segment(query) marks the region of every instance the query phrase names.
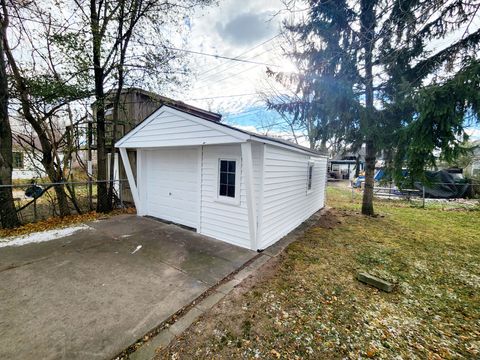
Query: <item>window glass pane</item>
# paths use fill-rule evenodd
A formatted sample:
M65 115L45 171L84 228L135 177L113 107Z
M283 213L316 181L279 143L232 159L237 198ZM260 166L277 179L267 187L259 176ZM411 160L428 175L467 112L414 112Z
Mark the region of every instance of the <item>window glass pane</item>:
M220 184L225 184L229 183L227 181L228 176L227 173L223 172L221 172L220 175Z
M228 189L227 196L230 197L235 197L235 186L228 186L228 187L227 191Z
M229 161L228 164L228 170L229 172L233 172L233 174L236 170L236 162L234 161Z
M222 196L227 196L227 185L220 185L220 190L219 194Z
M234 187L235 183L235 173L228 173L228 185L233 185Z
M228 161L222 160L221 160L220 166L220 170L223 172L227 171L228 167Z
M13 152L13 160L12 164L13 168L22 169L23 169L23 153L19 152Z

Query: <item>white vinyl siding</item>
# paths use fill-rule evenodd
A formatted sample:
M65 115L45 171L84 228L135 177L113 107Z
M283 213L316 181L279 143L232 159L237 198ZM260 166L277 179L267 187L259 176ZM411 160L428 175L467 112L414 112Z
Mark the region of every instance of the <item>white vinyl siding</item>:
M218 191L219 169L218 164L220 159L237 158L241 159L241 148L239 144L232 145L203 146L202 167L201 210L201 233L236 245L249 248L250 244L246 200L245 184L241 160L237 162L237 167L236 171L239 172L239 183L235 185L239 187L239 198L237 203L227 203L218 200L217 191Z
M326 158L306 155L266 144L264 159L263 201L261 210L262 220L259 248L263 249L274 243L291 231L313 214L324 206L326 166ZM312 177L312 188L307 191L309 162L314 163Z
M170 108L163 106L115 144L124 151L128 148L137 149L137 173L138 197L136 201L138 214L154 216L196 228L199 233L239 246L255 250L264 249L275 243L324 206L326 178L326 158L286 144L279 143L272 139L265 139ZM236 160L235 198L219 196L219 159ZM254 199L247 197L252 209L247 209L246 173L253 188ZM309 164L313 164L312 185L308 190ZM128 178L136 192L133 175ZM251 146L244 143L250 140ZM252 152L250 161L250 147Z
M237 138L209 126L208 120L198 119L190 115L165 107L151 115L152 116L132 131L132 134L128 134L116 145L121 147L134 148L171 147L176 146L188 146L239 142Z

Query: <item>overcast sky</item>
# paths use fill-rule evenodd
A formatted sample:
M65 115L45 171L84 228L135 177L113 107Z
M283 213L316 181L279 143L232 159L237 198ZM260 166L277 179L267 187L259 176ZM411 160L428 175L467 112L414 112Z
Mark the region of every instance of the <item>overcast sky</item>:
M273 70L293 71L292 64L282 56L280 31L282 22L285 18L284 6L281 0L220 0L217 6L212 6L202 10L197 10L185 23L189 31L183 40L183 47L194 51L231 57L269 64ZM271 128L270 124L278 122L277 114L265 110L265 105L258 93L267 92L271 85L282 92L280 84L267 79L266 72L267 66L255 64L237 62L200 55L189 54L189 58L194 74L190 88L171 95L190 104L221 113L226 122L252 130L263 132ZM443 39L431 45L431 50L437 51L449 43L452 39ZM480 139L480 130L476 128L468 131L475 139ZM300 12L295 16L301 16ZM273 132L279 130L274 128Z
M279 48L281 22L284 16L281 10L285 7L280 0L221 0L218 6L212 6L195 13L185 24L190 27L189 38L184 40L190 50L230 57L243 59L273 65L272 69L287 69L291 65L282 57ZM263 103L257 93L266 90L266 65L238 62L193 54L189 56L195 76L191 88L174 95L178 98L190 104L222 113L228 122L251 124L254 114L263 114Z

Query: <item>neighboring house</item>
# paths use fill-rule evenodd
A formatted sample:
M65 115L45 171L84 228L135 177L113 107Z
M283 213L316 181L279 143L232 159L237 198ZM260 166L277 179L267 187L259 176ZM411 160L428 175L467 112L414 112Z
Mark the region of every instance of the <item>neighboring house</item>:
M41 162L35 158L34 153L35 149L29 149L27 152L28 147L24 145L22 147L21 141L15 135L13 138L13 149L12 153L13 157L13 162L12 179L17 180L36 179L45 176Z
M356 153L350 152L345 152L334 157L328 161L328 170L331 177L338 179L349 180L353 180L355 175L358 161L359 172L364 171L365 155L365 146L362 146L360 150Z
M332 159L328 161L328 168L330 176L336 179L349 180L353 180L356 171L357 163L357 159L343 158L341 159ZM364 170L364 165L363 161L358 163L359 168L359 172Z
M34 167L31 161L29 156L25 153L23 149L17 148L13 148L13 159L12 166L13 164L12 177L13 180L26 179L31 179L36 176L36 172Z
M192 112L190 107L177 108L170 105L163 105L114 145L120 150L136 207L138 216L149 215L194 228L199 233L249 249L260 250L272 245L325 205L327 158L307 148L275 138L268 137L244 131L221 123L205 111ZM132 169L126 150L137 153L136 168Z
M464 175L471 177L480 178L480 140L473 142L473 146L475 146L475 148L473 151L473 155L472 162L466 167L464 171Z

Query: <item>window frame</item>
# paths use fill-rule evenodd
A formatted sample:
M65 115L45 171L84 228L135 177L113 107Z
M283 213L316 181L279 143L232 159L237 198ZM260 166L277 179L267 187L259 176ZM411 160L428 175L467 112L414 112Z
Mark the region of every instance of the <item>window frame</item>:
M307 194L313 191L313 187L314 173L315 162L311 160L309 160L307 164L307 173L306 186L306 190ZM311 177L310 175L311 173Z
M241 159L238 157L219 157L217 161L216 187L215 200L222 203L233 205L240 205L241 171L242 168L241 163ZM235 166L235 197L232 197L220 195L220 183L221 165L221 161L235 161L236 165Z
M110 104L105 105L104 116L108 116L113 115L114 104L112 103L108 103Z
M23 152L19 151L13 151L12 154L12 169L18 170L22 170L25 169L25 157ZM20 156L20 166L15 166L15 158L16 154L19 154Z

